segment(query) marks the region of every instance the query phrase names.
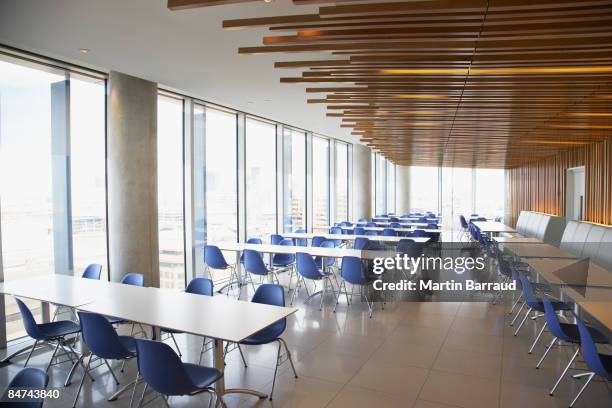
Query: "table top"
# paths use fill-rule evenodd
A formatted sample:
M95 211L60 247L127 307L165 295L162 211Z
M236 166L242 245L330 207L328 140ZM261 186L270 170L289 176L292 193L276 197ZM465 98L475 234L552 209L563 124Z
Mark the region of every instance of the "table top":
M112 294L128 297L139 291L139 287L113 282L95 280L58 274L49 274L44 276L34 277L0 283L0 292L9 295L41 301L74 308Z
M508 226L501 222L489 221L476 221L472 223L479 228L483 232L516 232L515 229Z
M283 234L283 238L307 239L311 239L316 236L319 236L332 240L336 239L348 241L355 240L358 238L367 238L374 241L389 242L393 242L397 243L402 239L411 239L416 242L423 243L427 242L431 239L428 237L412 237L390 236L375 236L363 235L341 234L328 234L306 233L287 233Z
M394 251L361 250L346 248L330 248L294 246L290 246L263 244L252 244L232 242L211 242L210 245L217 246L220 250L237 251L252 250L263 253L286 254L295 254L299 252L304 252L314 256L320 256L332 258L341 258L345 256L351 256L363 259L371 259L389 256L391 254L395 255Z
M129 297L113 296L99 299L81 306L80 310L118 317L123 319L148 325L168 328L196 335L236 342L241 341L262 329L296 312L297 308L281 307L254 303L230 299L224 296L205 296L166 289L150 288L149 292L144 290Z
M427 232L434 233L440 233L443 231L440 229L414 228L407 228L389 227L387 228L392 229L398 232L414 232L415 229L422 229ZM366 231L370 230L371 231L382 231L386 228L384 227L359 227L362 228ZM342 226L341 228L345 230L354 230L355 226Z
M579 305L582 309L609 329L612 330L612 272L590 262L588 262L588 273L586 276L586 281L584 285L571 285L566 283L558 274L563 268L571 273L569 269L574 265L584 262L586 265L586 260L551 258L545 259L535 258L526 260L531 269L539 275L550 284L554 286L558 286L563 294L567 296Z
M510 237L506 236L499 236L491 238L495 241L499 243L522 243L539 244L543 244L544 242L536 238L531 237L515 236Z
M559 258L576 259L580 257L565 251L546 243L535 245L528 243L505 243L503 246L519 257L524 258Z

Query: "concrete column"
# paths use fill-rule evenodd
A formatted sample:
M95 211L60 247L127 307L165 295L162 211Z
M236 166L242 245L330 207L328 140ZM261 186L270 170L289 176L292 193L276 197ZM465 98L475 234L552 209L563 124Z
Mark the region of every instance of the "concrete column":
M372 216L371 199L372 190L371 181L371 150L367 146L358 144L353 144L353 175L352 179L353 191L353 211L354 219L356 220L362 217L370 218Z
M107 121L108 131L107 146L109 265L111 281L119 281L127 272L143 273L146 286L160 287L159 268L158 215L157 179L157 84L113 71L109 74L108 84Z
M400 215L410 212L410 167L406 166L396 165L396 213Z

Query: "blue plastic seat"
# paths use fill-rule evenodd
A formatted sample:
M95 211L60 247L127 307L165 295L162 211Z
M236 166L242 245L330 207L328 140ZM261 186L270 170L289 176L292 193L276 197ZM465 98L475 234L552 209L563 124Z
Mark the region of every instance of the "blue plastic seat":
M128 273L122 277L120 283L128 285L137 286L144 286L144 277L142 274L134 273ZM123 324L128 322L123 319L115 317L106 316L107 320L112 324ZM134 324L132 324L132 335L133 333Z
M366 230L362 227L355 227L353 231L353 234L356 235L364 235L365 231Z
M268 399L273 400L274 390L278 367L287 360L290 362L295 378L298 378L292 359L291 354L284 340L280 337L286 329L286 319L284 318L263 329L239 343L245 345L262 345L274 342L278 342L276 363L271 392ZM251 301L250 302L285 307L284 290L282 286L273 284L264 284L258 287ZM281 345L285 347L286 360L280 360Z
M314 236L312 239L311 247L318 247L320 246L322 242L326 241L325 237L321 236Z
M56 343L53 353L46 367L45 372L48 372L50 366L55 358L60 347L64 350L64 354L75 353L71 348L68 352L64 348L65 339L68 335L79 333L81 330L80 326L76 323L68 320L64 320L47 323L43 323L37 324L29 308L19 298L14 298L17 304L21 314L24 327L28 335L35 340L23 366L26 367L31 357L33 352L39 343L45 343L50 346L54 343Z
M354 242L354 249L357 249L362 250L366 246L369 241L369 239L364 237L359 237L361 238L356 238Z
M343 234L343 229L340 227L331 227L329 232L331 233L329 234L339 234L339 235ZM340 239L335 239L333 240L336 247L338 247L342 245L343 243L344 242Z
M332 248L336 247L335 240L326 240L321 243L320 247L325 248ZM325 257L326 261L325 262L325 268L333 267L335 264L335 258L329 257ZM319 256L315 256L315 262L318 268L323 268L323 257Z
M49 376L42 370L37 368L29 367L20 370L11 380L8 385L7 389L13 388L19 389L45 390L48 384ZM14 402L2 402L2 407L11 408L9 407L20 408L43 408L44 398L36 399L26 401Z
M374 222L367 222L366 225L366 227L375 227L378 225Z
M82 275L82 278L97 280L99 280L101 275L102 267L102 265L98 264L91 264L87 266Z
M126 360L135 357L136 353L136 344L134 338L130 336L119 336L116 332L111 323L102 315L80 311L78 313L82 331L83 340L89 350L89 354L80 356L78 361L75 364L75 368L79 367L79 361L87 358L87 362L85 365L85 370L76 394L73 407L76 406L86 375L91 375L91 363L94 357L105 360ZM120 384L111 367L106 363L109 370L117 385Z
M308 240L305 238L295 238L294 241L295 246L308 246ZM305 229L297 229L293 231L295 232L293 233L306 233Z
M396 236L396 233L394 229L390 228L385 228L383 231L383 236Z
M405 254L412 258L418 258L423 252L423 246L411 239L407 238L405 239L401 239L398 244L397 249L397 253Z
M272 264L275 267L283 267L285 268L294 264L295 262L295 256L292 254L286 254L280 253L278 254L274 254ZM278 245L285 246L294 246L293 240L289 239L284 239L278 243Z
M369 230L365 231L364 235L369 236L376 236L378 235L377 231L373 230Z
M314 296L319 294L321 295L320 306L319 310L322 310L323 302L325 295L330 288L332 293L334 293L332 284L330 280L333 274L329 272L323 272L310 254L304 253L296 253L296 260L297 258L296 268L298 275L298 283L300 279L306 290L307 294L306 302L310 301ZM321 291L315 292L311 295L309 292L305 280L307 279L315 282L319 281L323 281L323 287ZM297 287L293 292L290 302L291 305L297 292Z
M223 377L223 373L215 368L182 362L176 353L165 343L141 339L136 340L138 364L139 371L146 384L145 389L149 387L163 396L173 396L194 394L203 391L212 393L225 406L220 397L212 386L217 381Z
M271 245L279 245L282 240L284 239L281 235L277 234L272 234L270 237L270 241Z
M429 236L425 230L419 229L414 229L416 230L412 231L412 236L417 237L427 237Z
M263 243L263 241L259 238L248 238L246 242L247 244L251 244L262 245ZM240 257L239 262L242 264L244 264L244 253L242 253ZM260 254L263 260L263 253Z
M373 302L370 302L366 292L364 289L367 285L363 264L360 258L351 256L343 256L342 261L340 275L342 279L340 286L338 295L334 309L335 311L339 302L339 298L342 293L344 293L346 297L348 307L352 302L353 293L355 285L359 287L360 293L365 299L369 310L369 317L372 318L373 306ZM350 299L347 289L346 284L347 282L352 285Z
M252 275L260 276L262 281L270 274L274 275L274 271L269 269L264 262L262 257L260 253L256 251L252 250L244 250L244 263L245 271L248 272L246 276L249 278L253 290L255 290L255 284L253 280Z
M573 378L587 377L587 380L570 404L569 407L573 407L576 402L595 376L597 375L607 381L612 381L612 355L599 353L594 340L592 337L592 331L579 319L577 319L577 323L581 340L581 350L587 367L592 371L575 375L574 374Z
M212 280L214 278L211 270L219 270L230 271L229 282L223 286L227 288L226 294L229 295L229 291L234 285L239 283L238 276L235 267L227 262L221 250L217 246L211 245L206 245L204 249L204 259L206 267L206 271ZM221 293L223 287L220 290Z

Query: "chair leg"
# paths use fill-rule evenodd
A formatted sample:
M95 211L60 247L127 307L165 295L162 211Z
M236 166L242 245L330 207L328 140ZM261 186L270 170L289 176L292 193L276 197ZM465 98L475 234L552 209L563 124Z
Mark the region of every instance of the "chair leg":
M561 382L563 378L573 363L577 356L580 351L580 347L577 347L577 348L574 354L565 368L555 383L552 389L550 390L549 395L553 395L560 382Z
M39 341L37 340L36 339L34 343L32 346L24 364L24 367L26 367L37 345Z
M54 360L60 345L60 340L58 340L57 344L46 368L45 372L48 373L48 371L53 361Z
M281 343L282 342L278 341L277 354L276 362L273 380L272 388L269 396L269 400L273 400L273 395L277 373L278 368L279 364L281 345Z
M514 336L517 336L518 334L518 333L524 324L528 317L530 312L532 311L532 308L528 308L528 309L515 332L514 331Z
M284 339L280 338L279 339L279 340L283 345L286 351L288 360L289 360L291 366L294 374L294 378L298 378L298 376L295 368L294 363L292 359L291 353Z
M237 344L237 347L238 349L242 360L245 368L249 368L248 367L245 357L241 348L239 344Z
M222 396L221 396L217 393L215 388L213 386L212 391L215 396L216 403L215 401L215 407L219 405L219 403L222 407L223 408L227 408L227 406L224 401Z
M517 301L514 301L512 306L508 314L511 315L513 314L514 310L520 301L521 301L522 297L522 293L521 293L516 300Z
M169 333L172 340L177 350L178 356L181 357L182 357L182 354L177 342L173 333Z
M201 348L199 358L198 365L201 365L202 356L205 350L206 338L205 336L203 339Z
M119 385L120 383L116 376L115 375L110 365L106 359L104 359L104 362L109 370L116 383L116 385Z
M139 379L140 378L139 371L137 371L136 377L134 381L134 387L133 387L131 395L130 400L129 408L132 408L133 403L136 392L137 387Z
M544 353L538 362L536 366L536 369L539 369L540 366L545 359L547 355L552 348L556 342L558 338L556 337L553 338L553 339L548 345Z
M573 407L573 406L587 387L595 375L595 373L593 372L588 372L590 373L585 373L574 376L574 378L578 378L584 376L588 376L587 380L580 390L576 396L569 405L570 408Z
M148 385L149 384L145 383L145 388L144 386L143 391L140 397L139 402L137 406L138 408L142 407L142 403L144 399L144 397L148 387Z
M510 326L512 327L520 315L525 305L525 303L523 302L520 307L512 321L511 320Z
M90 352L87 362L85 366L85 371L79 384L78 390L73 403L73 408L76 407L79 396L86 376L89 371L90 364L93 358L93 356Z
M544 322L544 323L541 329L535 339L528 352L528 354L532 354L533 351L542 334L547 326L547 322Z
M327 280L325 279L324 278L322 283L323 285L322 291L320 295L321 297L320 302L320 306L319 310L321 311L323 307L323 303L324 299L327 289Z

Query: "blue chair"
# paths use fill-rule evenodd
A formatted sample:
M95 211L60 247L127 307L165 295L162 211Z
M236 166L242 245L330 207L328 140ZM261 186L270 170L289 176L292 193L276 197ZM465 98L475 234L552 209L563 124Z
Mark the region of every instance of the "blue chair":
M369 236L376 236L378 235L377 231L373 230L369 230L365 231L364 235Z
M578 378L586 376L587 380L570 404L569 407L573 407L576 402L587 387L595 375L602 377L606 381L612 381L612 355L599 353L596 347L589 328L578 318L577 323L581 340L581 349L586 365L592 371L590 372L574 375L573 378Z
M359 237L361 238L356 238L354 242L354 249L356 249L360 250L364 249L367 244L369 241L369 239L364 237Z
M353 294L355 286L359 286L360 291L360 295L364 297L369 310L369 317L372 318L373 302L370 302L367 295L363 289L367 284L363 264L360 258L349 256L343 256L340 274L342 279L340 286L338 295L334 309L335 311L339 302L339 298L342 293L344 293L346 297L348 307L352 302ZM346 282L351 283L351 291L350 300L346 286Z
M47 344L50 346L54 343L56 344L52 355L46 367L45 371L47 373L54 360L60 347L62 347L63 355L69 356L73 355L77 355L69 344L65 341L67 336L78 333L82 330L77 323L69 320L63 320L47 323L37 324L29 308L19 298L14 298L17 304L21 314L25 330L28 335L35 340L23 366L26 367L31 357L33 352L39 343ZM64 347L68 347L67 351Z
M244 340L239 343L242 345L249 345L249 346L269 344L273 342L278 342L277 356L272 388L269 397L272 401L278 367L287 360L290 362L295 378L298 378L292 359L291 354L284 340L280 337L286 329L286 319L282 319L263 329ZM265 284L259 287L250 302L285 307L284 291L281 285ZM281 349L281 345L284 346L287 359L281 360L280 355Z
M91 264L87 266L82 275L82 278L97 280L99 280L101 275L102 267L102 265L98 264Z
M356 235L364 235L365 233L365 229L362 227L355 227L353 230L353 234Z
M20 389L45 390L48 384L48 375L43 371L41 369L29 367L30 368L24 368L15 375L9 383L7 389L13 388ZM3 407L28 408L43 408L44 398L37 399L20 402L6 402L2 404Z
M392 228L400 228L402 227L400 223L398 222L390 222L389 227Z
M329 257L325 257L325 262L325 263L323 267L323 259L324 257L319 256L315 256L315 263L319 269L320 268L326 270L335 266L335 258ZM325 248L332 248L336 247L335 242L334 240L326 240L321 243L320 247Z
M246 242L247 244L251 244L262 245L263 243L263 241L259 238L248 238ZM242 253L240 257L239 262L242 264L244 264L244 253ZM259 253L262 258L263 260L263 253Z
M279 268L287 268L292 266L295 262L295 256L292 254L286 254L280 253L278 254L274 254L272 261L272 266ZM285 246L294 246L293 240L289 239L284 239L278 243L278 245Z
M230 270L229 284L225 285L227 288L226 294L229 295L229 290L234 284L239 283L238 277L234 265L229 265L220 249L216 246L212 245L206 245L204 249L204 258L206 267L205 271L213 280L214 278L211 270ZM221 292L223 288L219 290Z
M329 232L331 233L329 234L343 234L343 229L340 227L331 227ZM341 246L343 243L344 242L340 239L334 239L334 245L337 247Z
M408 255L410 257L415 258L420 257L423 252L423 247L411 239L407 238L408 239L401 239L398 244L397 248L397 252L399 253Z
M554 339L549 343L544 353L538 362L535 368L539 368L542 363L550 351L558 340L578 345L574 354L564 370L558 378L549 394L552 395L575 360L580 350L581 338L577 324L560 322L552 304L548 298L544 297L542 300L544 305L548 328ZM593 342L600 344L608 344L606 336L594 328L585 326L589 332Z
M122 277L120 283L128 285L144 287L144 277L142 274L134 273L128 273ZM107 320L112 324L123 324L128 322L123 319L115 317L106 316ZM139 326L141 333L146 334L145 330L139 322ZM135 324L132 323L130 335L134 335L134 328Z
M106 360L122 360L123 362L136 356L136 346L134 338L130 336L119 336L109 321L102 315L82 311L78 312L82 331L83 340L89 350L88 356L81 355L74 366L75 370L80 364L80 360L88 359L84 369L85 371L81 380L74 400L73 407L76 407L79 396L86 376L92 373L91 363L94 358L103 360L117 385L121 384ZM71 376L66 382L69 385ZM137 380L133 383L135 388Z
M220 404L225 407L224 401L216 392L213 386L217 381L223 377L223 373L215 368L182 362L176 353L165 343L141 339L136 339L138 366L139 371L146 384L138 405L140 407L147 388L150 387L165 398L169 396L191 395L201 392L212 393Z
M394 216L395 217L390 217L389 222L392 223L399 223L399 218Z
M298 284L301 277L301 282L303 283L307 293L307 298L305 299L305 303L311 300L315 296L319 294L321 295L320 306L320 310L322 310L323 302L325 296L328 290L328 287L331 288L331 293L335 295L332 284L330 280L334 273L326 272L322 272L320 268L310 254L300 252L296 254L297 261L296 266L298 277ZM321 291L309 293L305 280L307 279L313 281L316 289L316 281L323 281L323 287ZM298 287L293 291L290 303L292 305Z
M214 292L214 284L212 280L207 278L200 277L194 278L190 281L185 290L186 293L201 295L206 296L213 296ZM162 327L161 331L168 334L172 340L179 356L182 357L182 354L178 344L173 334L181 334L182 332L173 329L163 328ZM203 354L206 342L206 338L204 337L202 347L200 353L200 363Z
M261 277L261 281L270 274L275 272L267 268L259 252L252 250L244 250L244 264L246 272L251 284L254 291L255 289L255 285L253 279L251 275L257 275Z
M366 227L375 227L378 225L374 222L367 222L366 225Z
M390 228L385 228L383 231L383 236L396 236L396 233L394 229Z
M367 222L368 221L367 218L363 217L359 218L358 221L359 223L363 222Z
M295 246L308 246L308 240L305 238L295 238L294 241ZM293 233L306 233L305 229L297 229L293 231L295 232Z
M272 234L270 237L270 241L271 245L279 245L282 240L284 239L281 235L277 234Z
M311 246L314 247L318 247L320 246L322 242L326 241L325 237L321 236L314 236L312 239Z
M429 236L425 230L420 229L416 229L412 232L412 236L415 237L429 237Z

